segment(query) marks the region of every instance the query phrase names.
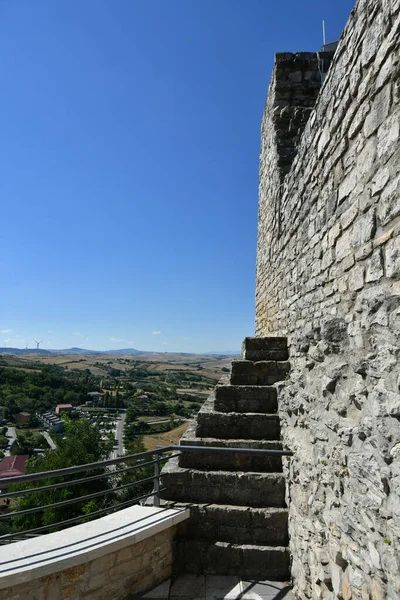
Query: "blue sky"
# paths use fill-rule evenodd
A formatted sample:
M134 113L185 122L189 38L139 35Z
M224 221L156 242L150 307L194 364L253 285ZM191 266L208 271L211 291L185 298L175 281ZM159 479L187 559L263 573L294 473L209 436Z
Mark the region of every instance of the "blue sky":
M338 38L353 5L352 0L288 0L284 3L257 0L0 0L1 139L0 146L0 191L3 203L0 243L0 345L33 347L32 338L43 340L43 348L83 347L95 349L134 347L147 350L195 352L238 349L243 338L254 331L255 268L259 138L261 116L276 51L317 51L321 44L321 20L326 19L328 41Z

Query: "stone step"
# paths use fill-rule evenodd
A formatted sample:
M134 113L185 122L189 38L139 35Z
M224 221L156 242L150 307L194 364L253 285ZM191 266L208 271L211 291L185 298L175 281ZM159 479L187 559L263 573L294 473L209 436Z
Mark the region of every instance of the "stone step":
M290 369L290 363L287 361L262 361L254 362L247 360L233 360L232 363L230 381L231 385L244 385L269 386L279 381L284 380Z
M286 337L274 337L246 337L242 345L242 356L244 360L257 361L273 360L284 361L288 360L289 357Z
M281 581L289 580L289 550L285 547L275 547L256 545L239 545L226 542L197 539L186 539L178 542L176 556L178 564L178 568L185 572L198 574L233 575L243 577Z
M232 439L245 438L255 440L279 440L280 436L280 422L277 414L247 413L227 413L208 410L204 404L197 417L197 428L196 433L198 437L212 437L222 439Z
M277 393L276 387L270 386L258 386L220 385L216 387L215 394L214 407L216 411L225 412L231 412L274 413L278 410Z
M288 542L288 510L284 508L269 508L245 507L230 505L204 504L176 503L167 503L171 508L190 509L190 519L180 526L180 532L184 537L193 539L197 537L214 541L216 540L238 544L255 544L271 546L286 546Z
M179 467L178 456L169 460L162 470L161 477L161 488L167 488L160 493L162 498L166 500L173 500L179 502L229 504L241 506L264 507L285 507L285 483L284 476L279 473L240 472L220 471L204 471Z
M272 472L278 473L282 471L282 461L289 460L285 457L273 455L251 454L237 454L222 452L203 450L205 451L196 451L182 452L179 461L180 467L208 470ZM278 441L233 439L231 440L222 440L214 438L198 438L195 433L196 425L192 424L189 428L181 440L179 445L207 447L264 449L265 450L283 450L282 442Z

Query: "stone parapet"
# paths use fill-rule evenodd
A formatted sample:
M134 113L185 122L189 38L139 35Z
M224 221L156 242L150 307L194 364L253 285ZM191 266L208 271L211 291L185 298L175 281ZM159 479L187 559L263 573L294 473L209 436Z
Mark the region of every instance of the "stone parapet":
M124 600L128 597L147 591L171 576L173 560L173 542L179 523L189 517L189 509L161 509L150 507L135 506L94 521L58 532L2 547L0 551L0 600L31 600L35 599L64 600Z

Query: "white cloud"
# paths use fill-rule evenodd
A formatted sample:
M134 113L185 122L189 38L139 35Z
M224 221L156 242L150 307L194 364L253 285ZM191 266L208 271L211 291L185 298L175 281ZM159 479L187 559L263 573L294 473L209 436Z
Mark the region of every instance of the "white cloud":
M3 329L5 330L0 330L0 332L4 334L11 333L12 331L12 329Z
M161 335L162 332L157 330L155 331L154 332L153 330L152 335Z
M82 334L79 332L74 332L73 335L75 336L79 336Z
M123 339L115 337L110 337L109 339L108 337L109 341L113 342L117 342L119 343L124 341Z

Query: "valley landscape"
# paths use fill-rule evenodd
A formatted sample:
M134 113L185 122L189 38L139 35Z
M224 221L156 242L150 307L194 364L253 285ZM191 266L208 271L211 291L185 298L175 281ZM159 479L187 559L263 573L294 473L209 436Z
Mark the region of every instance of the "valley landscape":
M42 431L42 425L36 418L37 413L56 410L57 405L70 404L68 419L88 418L102 426L101 433L105 441L115 438L114 444L109 447L109 456L115 456L141 442L147 450L159 444L177 443L186 429L191 418L195 415L215 384L230 367L232 356L129 351L113 352L94 352L71 348L66 354L41 350L13 352L14 349L5 349L0 355L0 404L3 415L3 451L8 454L13 450L30 452L29 445L16 445L16 438L25 441L25 428L30 434ZM19 422L21 413L28 415L29 422L23 425ZM50 432L51 437L56 438L57 434ZM8 436L8 431L16 433ZM48 385L50 376L52 384Z

